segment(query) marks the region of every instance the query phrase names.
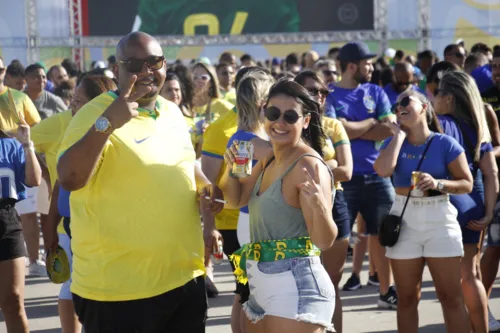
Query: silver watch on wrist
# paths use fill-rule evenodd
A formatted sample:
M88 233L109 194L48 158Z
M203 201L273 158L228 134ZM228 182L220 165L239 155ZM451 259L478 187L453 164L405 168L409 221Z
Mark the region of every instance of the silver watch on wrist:
M104 133L108 133L111 129L112 127L110 122L106 117L102 116L98 118L95 123L94 126L97 132Z
M444 188L444 183L442 181L438 181L437 184L437 190L441 192L443 192Z
M26 150L30 150L35 151L35 147L33 141L30 140L28 143L23 144L23 148L26 152Z

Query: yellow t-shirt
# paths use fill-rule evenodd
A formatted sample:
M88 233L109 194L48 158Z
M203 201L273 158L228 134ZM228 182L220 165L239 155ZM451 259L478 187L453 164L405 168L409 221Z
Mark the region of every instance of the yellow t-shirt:
M223 157L226 150L227 143L231 136L237 131L238 121L237 113L235 107L231 112L227 113L208 127L204 134L203 139L202 155L218 158L223 160ZM239 210L229 209L224 209L217 215L215 220L217 229L224 230L236 230L239 214ZM223 162L220 174L217 178L217 183L219 183L221 177L225 170L225 163Z
M212 99L210 106L210 116L208 117L206 115L208 104L203 106L193 107L193 111L194 117L189 130L192 136L192 140L194 145L196 145L202 139L203 135L203 126L207 121L207 117L208 119L208 124L211 124L224 115L233 108L233 104L230 103L225 100L221 99Z
M223 97L223 99L227 101L233 105L236 105L236 89L234 88L232 88L228 91L224 91L222 88L220 92Z
M22 113L28 125L32 126L40 122L41 120L40 116L35 106L29 97L21 91L6 87L0 94L0 129L6 132L16 131L18 126L19 118L9 100L9 91L10 91L15 104L16 111Z
M51 182L51 188L53 189L55 183L58 178L57 171L57 156L61 142L64 136L66 130L72 118L72 113L71 109L66 111L62 112L45 119L31 129L31 138L35 145L36 152L45 155L45 159L49 171ZM65 230L62 223L58 224L57 233L66 234Z
M90 180L83 188L71 193L70 202L74 257L71 291L82 297L99 301L114 301L133 300L153 297L182 286L194 278L204 274L204 249L194 171L195 155L183 115L176 105L158 96L156 113L141 109L140 115L121 128L114 131L105 146L99 163ZM111 91L97 97L83 107L72 119L61 145L59 156L82 138L116 97Z
M324 160L327 161L331 159L335 159L336 157L335 147L344 144L350 144L348 136L342 124L339 120L331 118L323 117L322 122L323 128L327 137L326 146L323 148ZM341 183L336 181L335 184L335 188L338 190L342 190Z

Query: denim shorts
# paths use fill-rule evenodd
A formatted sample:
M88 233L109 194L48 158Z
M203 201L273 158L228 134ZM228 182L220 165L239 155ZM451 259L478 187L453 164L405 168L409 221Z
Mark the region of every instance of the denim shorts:
M359 212L366 222L366 235L377 235L379 226L383 217L388 214L394 201L395 195L394 188L391 182L390 178L385 178L375 175L353 175L351 180L342 184L349 214L350 225L353 225Z
M290 319L322 326L329 331L334 331L331 322L335 307L335 292L333 284L322 264L319 257L300 257L268 262L247 261L247 273L249 281L250 293L249 300L243 304L243 308L249 320L255 323L267 315Z
M332 213L334 221L337 226L338 230L338 234L336 239L337 241L347 239L350 235L351 231L348 208L344 195L343 191L337 189L335 196L335 198Z

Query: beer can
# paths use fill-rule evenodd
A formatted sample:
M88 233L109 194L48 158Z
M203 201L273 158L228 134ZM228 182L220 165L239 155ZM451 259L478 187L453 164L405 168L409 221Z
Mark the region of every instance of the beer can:
M214 264L218 264L222 263L224 254L223 251L223 246L222 241L219 240L217 243L218 244L214 246L212 258Z
M253 150L253 144L248 141L239 141L237 145L237 153L235 157L235 161L232 167L232 174L236 177L243 178L251 175L252 170Z
M411 181L411 195L414 197L422 197L424 196L424 192L418 189L417 186L421 173L422 172L414 171L412 172Z

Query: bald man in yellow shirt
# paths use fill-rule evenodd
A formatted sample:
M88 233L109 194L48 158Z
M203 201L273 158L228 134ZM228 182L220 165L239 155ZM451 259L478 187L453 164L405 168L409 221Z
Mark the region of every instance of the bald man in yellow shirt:
M166 74L166 63L160 46L154 38L144 33L136 32L125 36L117 47L117 64L114 70L119 82L119 91L102 94L84 106L71 121L61 145L57 169L61 186L71 192L70 200L72 241L74 255L72 293L76 312L86 332L185 332L200 333L205 332L207 304L204 279L204 246L197 199L199 195L203 214L211 209L212 215L223 209L221 205L210 204L215 200L205 200L205 196L221 197L222 193L195 166L195 153L181 112L176 105L159 96ZM214 241L220 239L211 218L204 221L205 246L210 252Z

